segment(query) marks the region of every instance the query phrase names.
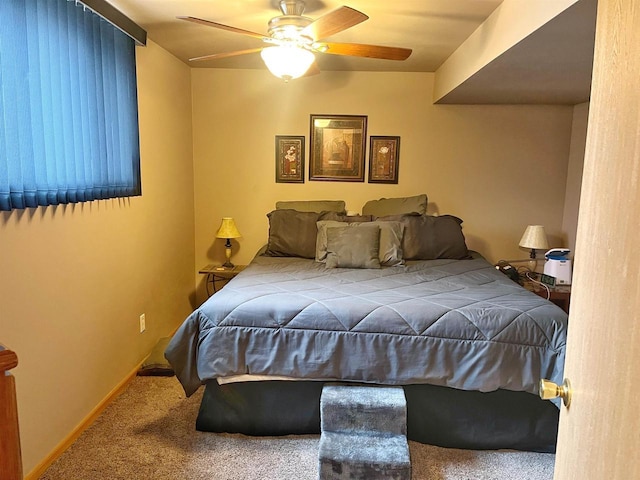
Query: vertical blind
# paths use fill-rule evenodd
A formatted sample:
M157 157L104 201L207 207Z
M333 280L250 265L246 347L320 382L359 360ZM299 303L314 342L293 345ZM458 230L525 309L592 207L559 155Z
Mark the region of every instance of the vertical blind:
M132 39L91 11L73 1L61 0L0 0L0 211L137 195L141 195L135 56L135 46Z

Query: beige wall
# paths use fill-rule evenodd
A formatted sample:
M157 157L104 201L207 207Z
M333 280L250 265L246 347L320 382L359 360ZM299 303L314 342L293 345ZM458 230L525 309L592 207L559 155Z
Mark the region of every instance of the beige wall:
M224 258L223 240L213 239L222 216L233 216L243 237L234 243L234 263L247 263L267 240L268 224L266 216L277 200L318 199L345 199L348 209L360 211L364 203L370 199L427 193L429 197L429 213L455 214L464 220L464 231L470 247L479 251L492 261L527 257L517 246L527 224L545 224L551 242L562 237L562 222L573 109L566 106L440 106L431 104L434 75L429 73L329 72L285 84L265 71L208 69L192 69L196 225L196 267ZM399 185L307 181L303 184L275 184L274 135L305 135L308 166L309 114L355 114L368 116L368 135L401 135ZM197 275L199 302L204 299L203 279Z
M141 140L142 197L6 212L0 214L0 342L17 352L20 364L13 372L16 378L24 468L25 473L32 471L105 397L148 353L159 337L170 334L190 311L193 293L194 237L193 177L191 141L190 69L150 41L149 47L137 49ZM146 313L147 332L139 334L138 317Z
M557 246L567 247L572 250L571 257L575 252L576 237L581 190L587 132L589 108L589 102L575 105L573 116L571 143L570 149L565 199L564 206L562 231L563 235L562 244Z

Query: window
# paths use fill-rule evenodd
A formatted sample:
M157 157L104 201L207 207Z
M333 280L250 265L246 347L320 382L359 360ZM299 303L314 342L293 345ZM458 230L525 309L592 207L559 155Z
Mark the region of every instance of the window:
M135 58L135 43L129 36L81 4L65 0L0 0L0 211L137 195L141 194Z

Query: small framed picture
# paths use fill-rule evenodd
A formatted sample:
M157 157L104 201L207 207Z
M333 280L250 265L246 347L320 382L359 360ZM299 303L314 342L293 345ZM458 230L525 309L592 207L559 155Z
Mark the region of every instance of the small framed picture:
M400 141L400 136L370 136L369 169L368 183L377 183L398 184L399 155Z
M367 116L337 115L311 115L310 142L309 180L359 182L364 182Z
M305 136L289 136L277 135L275 138L275 153L276 183L304 183L304 178Z

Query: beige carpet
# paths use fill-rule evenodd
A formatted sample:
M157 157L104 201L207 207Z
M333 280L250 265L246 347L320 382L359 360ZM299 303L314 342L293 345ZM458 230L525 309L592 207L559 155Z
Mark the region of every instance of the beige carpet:
M104 411L97 420L40 478L44 480L140 479L149 480L163 479L252 480L309 480L318 478L318 436L257 437L199 432L194 429L195 421L203 389L190 398L186 398L175 377L137 377L124 393ZM511 451L472 451L441 448L410 442L413 479L428 480L470 479L477 480L504 479L553 480L554 455Z

